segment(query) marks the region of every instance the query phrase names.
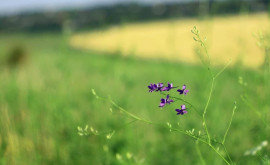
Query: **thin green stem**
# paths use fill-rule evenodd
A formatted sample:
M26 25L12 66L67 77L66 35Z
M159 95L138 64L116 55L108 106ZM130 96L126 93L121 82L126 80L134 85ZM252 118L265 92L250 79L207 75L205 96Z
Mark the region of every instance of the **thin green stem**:
M121 127L115 130L117 131L122 129L125 128L125 127L130 125L136 122L137 121L139 121L135 119L125 124Z
M203 42L200 38L200 36L198 36L201 41L201 44L204 49L205 52L208 58L209 64L209 69L211 65L211 63L210 56L208 52L208 50L205 44L205 42Z
M216 75L212 78L217 78L230 64L232 61L233 60L229 60L229 62L227 62L227 63Z
M231 163L232 165L233 163L233 162L231 158L225 145L223 143L222 145L226 154L229 159L229 160Z
M121 107L115 103L115 102L110 99L109 100L112 104L113 105L119 109L121 111L125 113L132 118L133 118L140 121L144 121L144 122L149 124L153 124L154 123L148 120L144 119L143 119L125 110Z
M139 120L133 120L129 122L121 126L121 127L114 130L115 132L120 130L124 128L129 125L133 124L135 122ZM103 135L113 132L111 131L103 131L105 132L100 132L93 134L96 135Z
M199 142L197 141L196 141L196 149L202 164L202 165L206 165L206 164L201 153L199 146Z
M210 57L206 46L204 42L201 38L199 34L200 33L196 26L195 25L191 31L196 37L194 37L194 40L200 43L204 50L207 56L208 60L208 69L211 75L212 80L209 96L205 107L203 113L203 124L205 131L206 132L209 144L211 144L211 140L210 135L208 131L207 124L205 118L205 117L207 110L212 94L214 81L215 79L212 73L211 68Z
M227 129L224 135L222 142L222 144L224 144L229 130L231 126L232 121L235 113L236 107L237 109L236 103L235 101L235 105L233 109L231 118Z
M223 160L226 164L230 165L230 164L226 159L225 157L221 155L221 154L215 147L210 144L209 143L209 147L213 149Z
M206 105L203 112L203 125L205 129L208 139L209 144L211 144L210 134L209 134L206 121L205 116L207 112L208 107L212 96L214 83L214 79L213 77L211 84L210 92L208 98Z
M197 39L196 41L198 41L200 43L204 50L208 59L208 69L210 73L212 78L214 77L213 74L212 70L211 69L211 62L209 53L205 43L201 38L199 34L200 33L193 33L196 35Z

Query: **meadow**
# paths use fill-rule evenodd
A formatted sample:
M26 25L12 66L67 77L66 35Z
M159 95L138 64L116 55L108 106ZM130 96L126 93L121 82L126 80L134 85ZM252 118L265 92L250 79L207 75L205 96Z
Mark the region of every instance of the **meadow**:
M267 13L250 14L244 13L238 16L233 15L212 17L207 19L203 18L199 19L195 18L176 19L155 21L149 22L117 25L108 29L94 31L92 32L83 32L75 35L71 38L70 42L72 46L82 49L87 49L111 53L119 51L125 56L130 55L136 56L142 58L146 58L150 59L157 58L168 60L175 60L195 64L201 63L196 53L198 46L194 41L190 30L195 25L200 27L200 31L207 35L206 37L210 54L211 54L212 60L216 65L225 64L228 59L232 59L234 63L241 62L243 65L254 68L258 67L263 63L264 57L260 55L264 52L255 44L257 42L256 35L261 32L265 33L270 27L269 19Z
M116 107L107 102L96 99L90 90L94 88L98 95L110 98L130 112L151 121L165 125L168 121L174 126L186 130L203 131L204 129L199 115L193 110L182 116L177 116L174 111L179 105L173 103L170 107L158 108L160 97L157 93L149 93L147 87L150 83L165 82L172 82L176 86L181 86L185 83L190 91L185 99L193 104L201 115L209 94L210 84L210 78L208 70L203 64L176 60L166 60L159 58L158 54L166 53L167 48L157 54L157 58L137 58L132 51L130 54L117 49L107 50L99 50L98 45L96 50L86 50L70 44L72 37L58 33L22 34L0 34L0 58L1 62L0 79L0 134L0 164L16 165L43 164L91 164L95 165L142 164L146 165L183 164L189 165L200 164L225 164L222 160L205 145L200 143L196 144L195 140L176 132L171 132L167 128L149 125L141 122L130 123L131 119L116 111ZM260 61L254 69L238 63L231 64L217 79L214 85L213 96L207 114L207 122L210 134L219 139L223 137L229 123L235 101L237 107L227 139L226 144L232 160L237 164L251 165L256 164L269 164L269 145L263 148L255 155L244 155L245 152L259 145L264 141L270 139L269 128L269 82L263 67L259 67ZM100 135L78 136L77 126L84 127L86 124L102 133L115 130L115 134L109 140L105 134ZM18 46L24 50L24 60L13 65L7 62L8 57L11 51ZM239 44L235 48L244 54L251 46ZM181 40L180 45L186 40L191 43L192 33L190 39L177 37L177 42ZM256 48L257 57L264 57L264 51ZM257 40L244 40L255 47ZM215 66L212 71L218 72L223 66ZM203 34L207 37L211 35L206 30ZM188 50L186 54L193 53L194 49ZM140 53L139 49L134 51ZM110 109L115 112L111 114Z

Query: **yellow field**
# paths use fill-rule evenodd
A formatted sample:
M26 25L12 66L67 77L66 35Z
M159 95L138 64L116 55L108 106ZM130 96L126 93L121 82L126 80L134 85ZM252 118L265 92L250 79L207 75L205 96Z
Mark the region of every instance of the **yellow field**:
M155 22L131 24L114 27L104 31L99 31L77 34L71 37L70 42L71 45L77 48L84 49L88 49L105 52L112 52L121 51L123 55L133 55L144 58L162 58L170 60L179 60L184 62L195 63L200 61L195 51L198 46L198 44L194 42L192 33L190 31L195 24L203 35L207 36L207 43L212 60L217 64L221 64L231 59L234 63L241 60L245 66L253 67L257 67L262 64L264 57L263 50L256 45L257 40L253 35L261 31L266 32L270 27L269 19L267 14L254 14L252 15L246 15L219 17L212 18L211 20L206 20L190 19L167 21L159 21Z

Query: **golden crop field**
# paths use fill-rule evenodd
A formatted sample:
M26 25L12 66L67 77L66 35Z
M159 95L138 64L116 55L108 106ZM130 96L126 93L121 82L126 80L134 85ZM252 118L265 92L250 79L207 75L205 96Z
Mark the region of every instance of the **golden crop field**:
M129 24L113 27L109 29L91 32L86 32L73 35L70 40L70 44L74 47L82 49L87 49L111 53L119 51L124 55L132 55L144 58L157 58L176 61L175 60L192 63L196 63L200 61L195 50L198 50L198 44L194 42L192 33L190 31L195 24L201 32L207 39L208 48L212 59L215 63L213 64L221 64L231 59L233 63L242 62L244 66L255 67L260 66L263 62L264 56L263 49L258 47L256 43L257 39L253 35L261 32L266 33L270 26L268 14L262 13L260 14L246 14L234 16L225 16L202 20L196 19L167 20L144 23L139 23Z

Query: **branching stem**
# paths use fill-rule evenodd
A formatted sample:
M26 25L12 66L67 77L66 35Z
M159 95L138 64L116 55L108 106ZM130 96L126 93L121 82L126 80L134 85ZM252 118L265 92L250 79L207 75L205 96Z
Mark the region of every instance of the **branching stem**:
M217 144L221 144L223 143L207 138L209 139L205 140L199 136L192 134L184 130L179 129L172 127L168 128L172 131L178 132L183 134L187 136L192 138L193 139L203 143L207 145L208 146L219 155L226 164L230 165L230 164L223 155L222 155L212 146L211 141L217 143ZM97 99L101 99L109 102L114 106L121 112L122 112L131 118L134 119L130 124L135 122L136 121L141 121L145 123L150 124L156 125L162 127L166 127L167 129L166 125L158 124L155 123L149 120L145 119L144 119L133 114L127 111L113 101L110 97L106 98L101 97L95 94L97 93L93 92Z

